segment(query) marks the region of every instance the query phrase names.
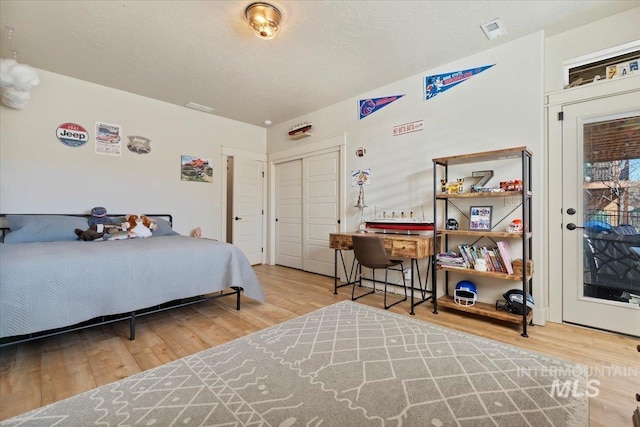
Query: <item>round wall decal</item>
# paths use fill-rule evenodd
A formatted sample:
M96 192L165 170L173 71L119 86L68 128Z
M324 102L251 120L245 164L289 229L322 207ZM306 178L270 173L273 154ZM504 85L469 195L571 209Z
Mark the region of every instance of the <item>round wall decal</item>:
M65 145L72 147L79 147L87 143L89 135L86 129L80 125L73 123L64 123L59 125L56 131L56 135L59 141Z

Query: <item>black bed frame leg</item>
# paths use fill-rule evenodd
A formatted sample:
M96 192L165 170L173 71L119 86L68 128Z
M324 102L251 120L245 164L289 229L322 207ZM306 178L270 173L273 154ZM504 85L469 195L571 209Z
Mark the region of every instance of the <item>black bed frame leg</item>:
M130 322L130 339L131 341L135 340L135 311L133 311L132 313L131 311Z
M240 304L241 300L240 293L241 290L238 286L236 289L235 287L236 295L236 310L240 311Z

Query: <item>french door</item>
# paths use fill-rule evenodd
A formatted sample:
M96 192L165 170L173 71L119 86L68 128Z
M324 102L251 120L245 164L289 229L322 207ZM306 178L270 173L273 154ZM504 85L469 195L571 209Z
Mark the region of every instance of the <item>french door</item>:
M640 307L636 296L640 297L640 252L640 233L640 212L640 91L593 99L563 106L562 139L562 208L563 298L562 311L563 321L631 335L640 336Z

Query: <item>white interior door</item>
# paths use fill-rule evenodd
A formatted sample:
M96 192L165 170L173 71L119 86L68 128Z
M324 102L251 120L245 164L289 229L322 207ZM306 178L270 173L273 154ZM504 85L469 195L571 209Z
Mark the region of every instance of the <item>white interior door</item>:
M302 159L276 164L275 171L275 186L276 190L275 201L275 264L299 269L303 269L302 246Z
M640 336L640 308L633 295L640 295L640 254L635 255L633 247L640 247L640 234L636 238L621 236L620 224L629 224L640 233L640 201L640 91L581 102L563 107L563 206L562 210L563 220L563 321ZM624 243L634 241L639 244Z
M263 206L262 197L264 165L262 161L236 156L234 160L233 173L233 197L232 242L243 251L252 265L262 263L263 253L262 231L263 225Z
M340 176L339 169L339 152L335 151L325 154L317 155L303 159L303 202L303 270L330 276L334 274L334 251L329 248L329 234L340 231L338 227L339 211L339 194Z

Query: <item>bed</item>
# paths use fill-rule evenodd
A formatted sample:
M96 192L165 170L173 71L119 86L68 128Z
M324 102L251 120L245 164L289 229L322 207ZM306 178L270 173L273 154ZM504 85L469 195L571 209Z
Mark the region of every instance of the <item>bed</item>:
M135 339L135 320L137 316L178 306L225 296L236 296L236 309L240 310L240 293L259 301L264 301L263 290L250 264L242 252L233 245L213 240L182 236L171 230L171 216L151 216L158 221L159 226L152 237L109 241L78 241L74 228L87 229L87 216L59 215L6 215L9 230L0 246L0 345L17 342L97 324L130 319L130 339Z

